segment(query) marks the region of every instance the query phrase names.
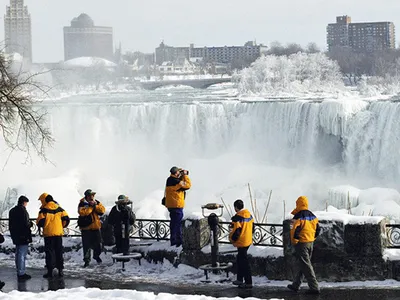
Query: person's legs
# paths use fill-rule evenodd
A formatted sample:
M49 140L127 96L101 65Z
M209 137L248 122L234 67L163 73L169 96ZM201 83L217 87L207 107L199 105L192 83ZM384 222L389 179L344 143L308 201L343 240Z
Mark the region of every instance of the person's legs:
M44 237L45 251L45 256L47 272L43 277L48 278L48 277L52 277L52 272L55 266L55 257L53 246L53 237Z
M176 234L176 246L178 246L182 245L183 238L182 235L182 224L183 214L183 210L182 208L178 208L176 212L176 222L175 226L176 226L175 230Z
M243 259L243 253L244 255L242 248L238 248L237 263L237 281L241 283L243 283L244 276Z
M88 265L90 263L91 257L91 249L90 245L91 243L90 238L91 238L89 230L83 230L81 231L82 237L82 241L83 255L83 259L85 263L85 265Z
M311 259L313 248L313 243L305 243L304 246L304 252L302 257L301 260L302 271L308 283L310 290L315 291L319 291L319 287L316 278L311 261Z
M64 268L63 249L62 240L62 236L56 236L58 237L54 237L54 242L55 260L55 265L59 272L63 270Z
M102 247L101 233L100 230L94 230L92 234L93 236L93 257L98 263L102 262L100 257L101 253Z
M17 275L20 276L24 275L26 272L26 258L28 250L28 245L17 245L16 248L16 261L17 271Z
M171 246L176 245L177 241L177 237L176 226L177 218L176 209L172 208L169 209L170 215L170 240Z

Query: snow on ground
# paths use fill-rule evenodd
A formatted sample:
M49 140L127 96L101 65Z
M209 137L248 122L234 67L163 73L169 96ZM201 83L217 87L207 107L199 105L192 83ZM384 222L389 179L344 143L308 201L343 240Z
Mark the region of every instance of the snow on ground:
M7 294L3 294L1 298L3 300L29 300L33 298L39 298L45 300L77 300L75 299L84 300L101 299L106 300L110 299L127 300L135 299L136 300L207 300L218 299L213 297L209 297L201 295L178 295L163 293L156 295L154 293L146 292L140 292L133 290L102 290L95 288L85 289L87 288L77 288L65 290L51 291L43 293L37 294L26 292L25 293L14 291ZM220 300L234 299L238 300L243 298L238 297L232 298L221 297L223 298L218 298ZM245 298L255 300L260 298L255 298Z

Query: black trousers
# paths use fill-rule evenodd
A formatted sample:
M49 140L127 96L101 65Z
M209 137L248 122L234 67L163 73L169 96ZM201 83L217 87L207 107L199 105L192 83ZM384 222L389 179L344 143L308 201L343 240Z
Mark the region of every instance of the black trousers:
M53 270L55 267L59 270L63 270L64 268L63 252L62 237L60 236L55 236L51 237L44 237L45 250L45 254L46 266L48 270Z
M91 258L91 249L93 249L93 258L96 259L100 257L102 247L101 244L101 234L100 230L82 230L82 237L83 255L84 259L82 259L86 262L90 262Z
M252 278L250 265L248 259L247 252L249 248L250 247L241 247L243 248L238 248L237 263L237 280L243 282L243 278L245 282L247 284L252 284Z

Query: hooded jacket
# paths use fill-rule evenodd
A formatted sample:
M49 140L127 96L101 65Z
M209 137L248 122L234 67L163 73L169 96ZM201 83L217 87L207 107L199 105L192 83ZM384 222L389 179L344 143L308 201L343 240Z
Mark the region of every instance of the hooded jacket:
M101 223L99 215L100 216L102 216L105 212L105 207L97 200L95 200L96 204L94 206L90 206L88 202L87 202L85 198L82 198L78 206L78 212L80 216L86 216L90 215L92 218L92 222L89 226L80 228L82 230L100 230L101 228Z
M184 208L185 202L186 190L191 189L191 181L189 177L185 175L181 178L176 177L172 175L167 179L166 183L165 196L166 200L165 205L168 208Z
M117 201L115 206L112 208L107 220L109 225L110 223L114 228L114 234L118 236L122 233L122 224L125 224L127 230L129 233L131 226L135 224L136 217L132 209L128 204L128 202L124 201Z
M234 246L239 248L243 247L247 247L252 244L253 230L253 225L254 221L252 216L247 209L242 209L236 213L236 215L231 218L232 222L230 226L231 230L229 236L230 241Z
M9 213L9 227L10 233L12 240L15 245L26 245L32 242L32 238L31 229L32 224L29 218L29 215L26 209L22 204L18 204L18 205L11 209Z
M305 243L314 242L317 236L319 235L320 229L317 218L312 212L308 210L308 200L306 196L300 196L296 202L296 208L290 213L294 215L292 220L290 234L292 244L295 245L299 243Z
M67 227L70 221L69 217L66 211L58 205L51 195L44 196L45 193L38 198L42 203L36 223L38 227L43 227L43 237L64 236L63 228Z

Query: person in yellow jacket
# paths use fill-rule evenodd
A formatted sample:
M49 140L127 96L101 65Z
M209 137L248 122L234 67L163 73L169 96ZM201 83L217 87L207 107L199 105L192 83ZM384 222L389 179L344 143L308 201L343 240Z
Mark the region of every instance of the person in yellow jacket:
M105 207L97 200L95 198L96 193L90 189L85 191L84 196L80 201L78 207L79 218L78 219L78 225L81 231L82 237L84 268L88 267L90 263L91 257L91 249L93 249L93 259L97 261L98 264L102 263L100 256L102 247L101 228L100 216L102 216L105 212Z
M42 193L39 198L42 204L36 222L37 226L43 229L43 232L45 247L47 273L42 276L45 278L49 278L53 276L53 269L57 267L60 278L64 276L63 271L64 267L62 239L64 232L63 228L67 227L70 221L69 217L66 211L54 200L52 196L46 193Z
M302 282L303 277L306 277L309 287L308 294L319 294L320 292L317 280L311 262L311 258L313 250L313 244L320 231L319 222L316 216L312 212L308 210L308 198L305 196L300 196L296 202L296 208L290 213L294 216L292 220L290 233L291 243L295 249L295 254L297 259L298 269L295 275L293 283L288 285L287 287L294 292L298 292L299 289Z
M168 209L170 213L170 238L171 246L176 245L174 246L178 247L182 245L182 233L181 224L183 217L183 210L185 203L186 191L191 188L191 182L187 170L183 170L175 166L170 169L171 176L166 180L165 197L165 205Z
M237 262L237 280L232 283L237 286L238 284L239 288L252 288L252 278L250 265L248 259L247 253L249 248L252 243L253 233L253 227L254 221L252 216L248 210L244 208L244 204L242 200L239 199L234 202L234 207L236 214L231 218L232 222L230 226L230 231L229 238L232 244L238 249Z

